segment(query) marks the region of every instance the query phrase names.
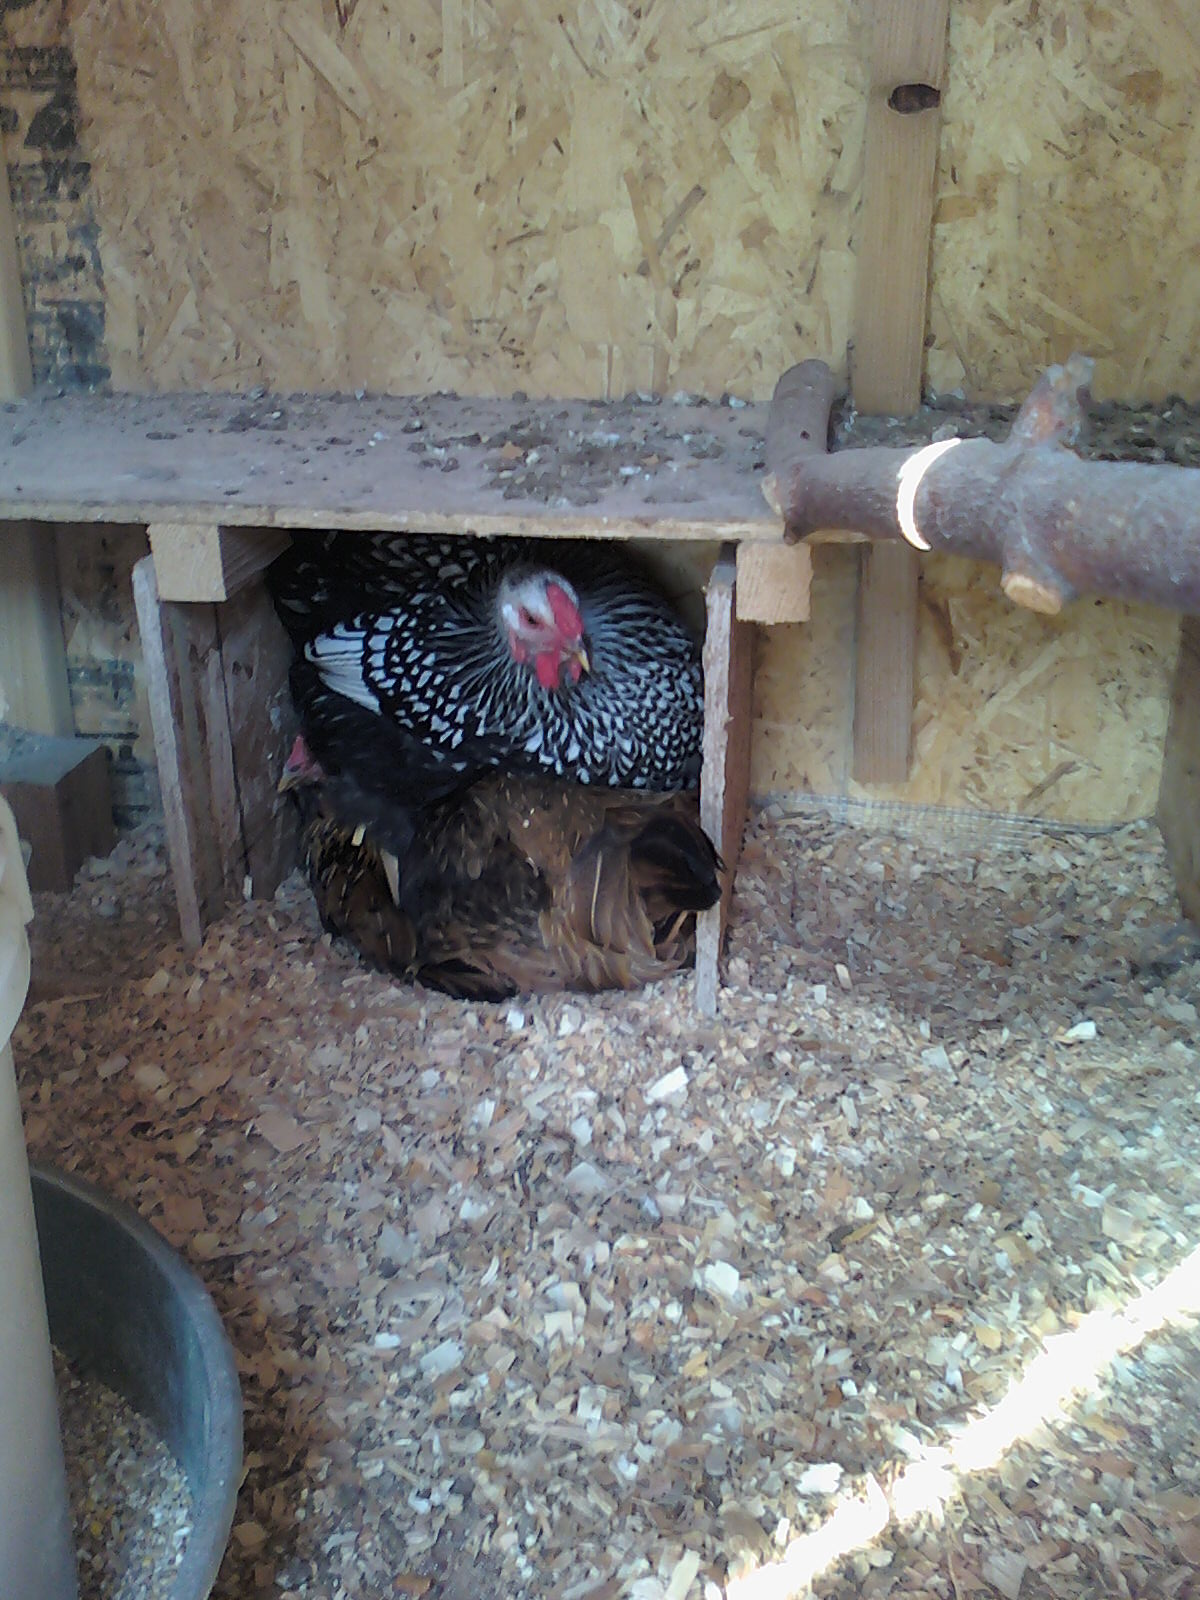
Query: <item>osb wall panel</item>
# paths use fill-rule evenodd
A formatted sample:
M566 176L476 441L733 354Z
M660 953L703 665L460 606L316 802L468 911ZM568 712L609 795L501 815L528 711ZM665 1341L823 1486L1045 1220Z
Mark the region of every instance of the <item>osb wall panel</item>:
M637 6L612 0L467 0L442 6L411 0L369 0L335 9L310 0L269 7L247 0L96 0L69 8L101 228L113 380L120 386L253 385L589 395L684 388L764 394L798 352L819 352L844 367L852 279L850 249L863 123L859 42L839 0L644 0Z
M1051 618L1009 604L997 594L998 570L962 558L923 557L912 771L905 785L857 785L850 776L857 555L850 546L824 546L815 551L812 624L764 631L755 682L754 790L762 796L800 792L1019 813L1098 825L1151 815L1155 809L1178 632L1177 619L1157 608L1081 599Z
M998 400L1023 397L1036 371L1080 348L1098 357L1096 392L1120 398L1157 399L1173 392L1200 396L1200 122L1195 115L1200 74L1200 10L1193 0L1045 4L1043 0L956 0L951 9L950 64L931 264L929 380L933 387Z

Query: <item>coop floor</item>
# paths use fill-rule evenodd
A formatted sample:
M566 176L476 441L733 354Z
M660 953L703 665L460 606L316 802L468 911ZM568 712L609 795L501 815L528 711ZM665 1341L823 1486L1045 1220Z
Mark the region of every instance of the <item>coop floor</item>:
M203 1274L236 1345L246 1404L246 1477L217 1595L343 1597L708 1597L818 1595L1185 1595L1200 1563L1200 1344L1200 1133L1195 943L1178 928L1161 844L1149 826L1109 835L907 836L812 817L773 816L753 827L736 895L730 982L716 1023L693 1015L687 979L641 995L470 1007L392 985L322 938L302 884L231 913L192 958L177 945L156 838L142 832L66 898L44 897L35 929L35 991L16 1039L31 1150L95 1179L148 1216Z

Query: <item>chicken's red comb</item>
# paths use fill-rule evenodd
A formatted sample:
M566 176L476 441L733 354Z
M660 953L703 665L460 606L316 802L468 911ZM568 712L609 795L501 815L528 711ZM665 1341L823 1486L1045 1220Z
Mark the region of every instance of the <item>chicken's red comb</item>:
M551 582L547 584L546 591L555 624L564 640L573 643L583 636L583 622L577 605L568 593L557 583Z

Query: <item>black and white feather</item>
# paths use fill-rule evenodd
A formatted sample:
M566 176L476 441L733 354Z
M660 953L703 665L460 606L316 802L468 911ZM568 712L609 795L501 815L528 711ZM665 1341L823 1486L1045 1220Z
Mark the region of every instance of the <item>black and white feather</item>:
M296 645L292 690L310 746L331 778L350 773L360 789L383 791L372 771L384 772L391 799L400 773L418 802L445 794L489 769L562 777L588 784L663 791L693 788L698 781L703 710L698 644L662 596L597 543L540 544L536 540L301 534L267 575L276 605ZM529 664L513 658L500 618L497 600L503 583L548 570L566 580L578 602L588 667L577 680L547 689Z

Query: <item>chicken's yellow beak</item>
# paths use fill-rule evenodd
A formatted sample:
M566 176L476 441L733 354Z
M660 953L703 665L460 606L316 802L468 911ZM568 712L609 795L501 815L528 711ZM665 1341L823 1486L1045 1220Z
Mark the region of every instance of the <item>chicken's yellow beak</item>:
M590 672L590 659L585 645L582 639L573 648L570 659L578 663L581 675Z

